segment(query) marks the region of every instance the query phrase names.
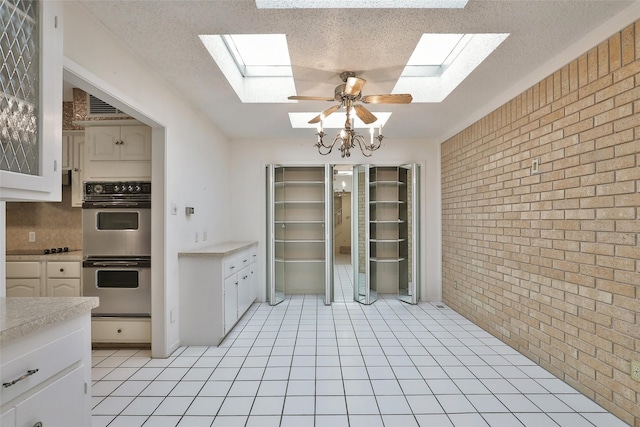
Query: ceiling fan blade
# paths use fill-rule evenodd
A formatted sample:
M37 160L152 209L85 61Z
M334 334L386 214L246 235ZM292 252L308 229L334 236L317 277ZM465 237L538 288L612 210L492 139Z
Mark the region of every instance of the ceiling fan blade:
M362 122L366 124L370 124L376 121L377 121L377 117L375 116L368 110L363 106L361 105L354 105L353 107L356 115L362 120Z
M361 101L365 103L378 104L406 104L411 103L412 99L412 95L408 94L386 94L384 95L369 95L362 97Z
M322 97L310 96L289 96L288 99L291 100L298 100L319 101L335 101L335 99L333 98Z
M307 123L311 124L314 124L319 122L331 114L339 109L342 105L343 104L339 104L329 108L324 111L319 115L315 117Z
M359 93L366 82L366 80L361 78L355 77L349 77L346 82L344 92L349 95L356 95Z

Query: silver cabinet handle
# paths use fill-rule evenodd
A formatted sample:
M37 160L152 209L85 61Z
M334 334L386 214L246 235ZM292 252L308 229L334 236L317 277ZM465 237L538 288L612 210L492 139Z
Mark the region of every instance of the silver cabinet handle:
M28 370L25 374L14 380L9 382L3 383L3 388L7 388L23 380L32 375L33 375L39 371L39 369L34 369L32 370Z

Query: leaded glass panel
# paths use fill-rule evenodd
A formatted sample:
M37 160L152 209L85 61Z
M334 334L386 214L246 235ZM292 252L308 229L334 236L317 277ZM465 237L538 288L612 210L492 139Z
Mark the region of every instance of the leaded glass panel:
M23 0L0 0L0 25L3 29L0 39L0 54L2 58L0 69L0 143L1 147L0 170L15 172L37 176L39 172L38 119L39 95L39 31L38 2Z

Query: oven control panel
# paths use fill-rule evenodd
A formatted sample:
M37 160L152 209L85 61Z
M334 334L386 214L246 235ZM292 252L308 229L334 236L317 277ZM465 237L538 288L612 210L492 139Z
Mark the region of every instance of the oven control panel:
M85 182L84 189L84 193L85 199L94 197L115 196L125 196L129 195L142 196L151 196L151 182L131 181L124 181L122 182Z

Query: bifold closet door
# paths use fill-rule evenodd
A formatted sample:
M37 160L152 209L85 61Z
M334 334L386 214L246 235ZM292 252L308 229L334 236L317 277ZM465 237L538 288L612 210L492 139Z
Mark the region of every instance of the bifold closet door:
M407 303L416 304L419 299L418 291L419 277L418 228L419 208L419 165L386 166L358 165L353 168L354 191L352 199L352 257L354 284L354 299L363 304L370 304L376 301L378 293L396 294L399 299Z
M268 299L271 306L282 302L287 295L298 294L322 294L327 304L331 302L333 254L332 249L332 167L328 165L318 166L296 166L268 165L267 170L267 219Z
M375 282L371 281L370 264L370 229L369 224L370 220L369 203L369 178L370 170L368 165L356 165L353 169L352 214L352 257L354 292L354 300L366 305L372 304L377 298L377 290L375 287Z

